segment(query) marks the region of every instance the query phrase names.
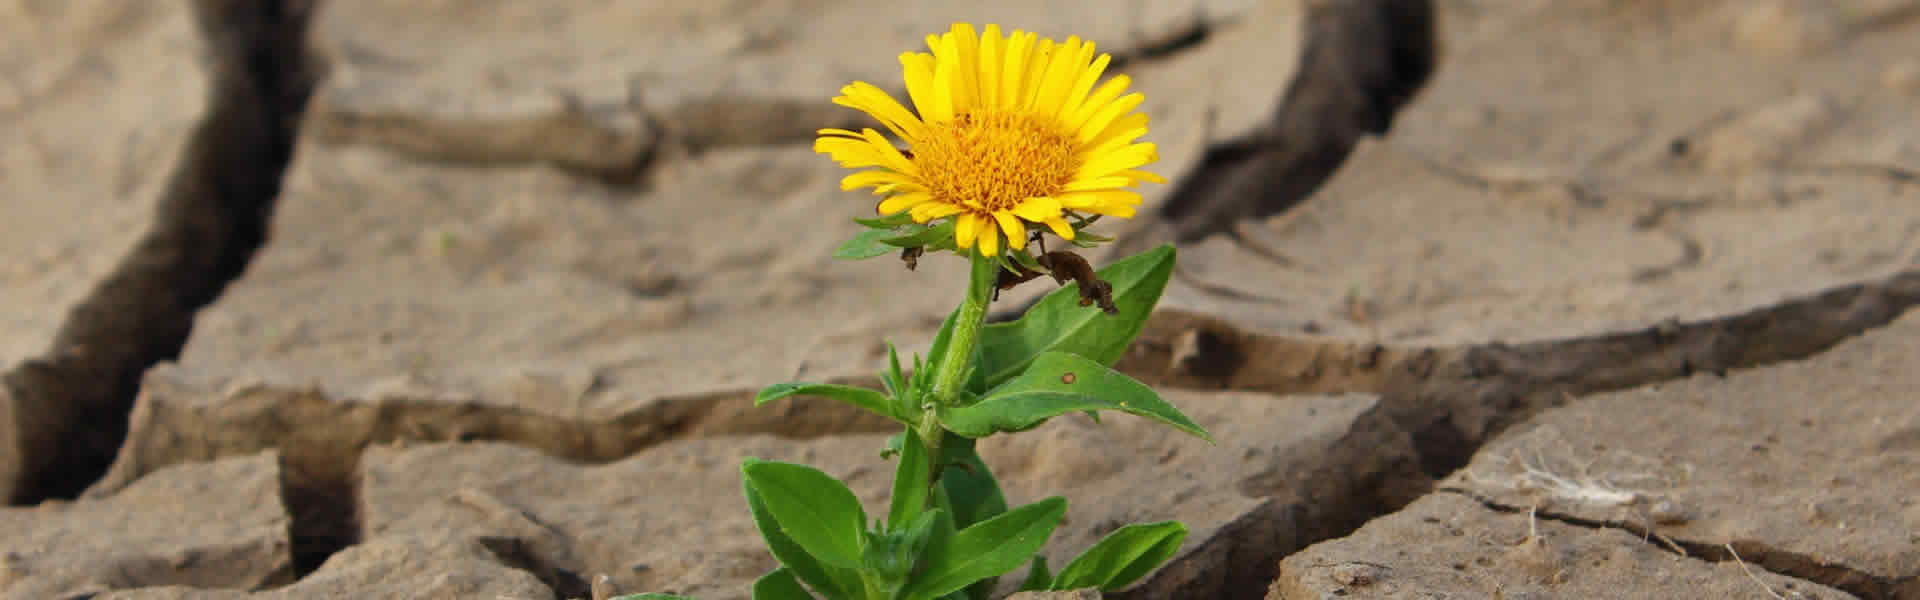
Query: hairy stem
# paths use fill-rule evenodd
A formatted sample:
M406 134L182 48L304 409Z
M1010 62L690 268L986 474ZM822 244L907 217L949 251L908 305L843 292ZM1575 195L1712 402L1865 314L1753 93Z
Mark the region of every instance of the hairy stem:
M927 407L917 428L920 438L926 447L930 465L929 485L938 487L943 464L942 448L945 442L946 432L940 423L934 407L952 406L959 402L969 367L975 366L972 358L998 276L999 266L994 259L981 255L977 250L969 253L971 264L969 284L949 337L947 349L936 369L932 391L932 404Z
M992 291L996 284L999 266L996 260L971 251L971 269L970 280L966 295L956 315L945 355L937 367L932 392L937 406L951 406L958 402L967 371L974 366L972 359L985 318Z

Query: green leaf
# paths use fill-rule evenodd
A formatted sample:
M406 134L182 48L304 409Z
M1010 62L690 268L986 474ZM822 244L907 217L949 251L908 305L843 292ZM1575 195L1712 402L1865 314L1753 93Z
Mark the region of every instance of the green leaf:
M932 480L932 473L925 445L915 430L909 426L906 430L900 449L887 522L888 531L896 531L916 518L927 506Z
M1004 513L1008 507L1004 495L990 469L977 452L975 440L959 436L943 436L942 459L945 466L939 477L944 507L951 511L956 528L964 528Z
M1038 263L1038 260L1025 250L1014 250L1007 253L1012 261L1016 264L1030 271L1045 273L1049 270Z
M1170 560L1180 549L1186 537L1186 531L1183 525L1179 536L1164 538L1126 568L1110 578L1107 589L1120 589L1133 584Z
M893 236L882 239L883 243L897 248L918 247L923 247L931 245L943 238L953 238L955 225L949 220L936 225L928 226L921 225L910 228L903 228L904 232L898 232Z
M956 307L943 322L940 328L936 333L930 345L924 366L916 364L913 376L916 380L926 380L925 385L931 385L930 380L932 373L945 359L959 312L960 308Z
M921 551L917 566L921 567L920 572L916 573L912 579L922 578L926 572L925 565L931 564L932 556L929 549L936 547L946 547L957 532L956 528L949 511L940 508L936 508L925 513L934 517L933 522L926 532L927 536L920 546ZM896 591L895 598L918 600L933 598L941 600L971 600L964 592L958 591L943 595L923 595L911 591L914 584L911 580L904 586Z
M947 429L965 437L978 438L998 432L1015 432L1030 429L1053 417L1073 411L1094 410L1116 410L1156 420L1211 442L1210 434L1143 384L1088 358L1062 352L1047 352L1040 355L1026 372L995 389L976 402L965 406L940 408L940 419Z
M755 406L760 406L772 401L796 395L816 395L843 401L863 409L892 418L903 423L908 422L894 411L893 403L886 394L876 390L846 385L801 383L780 383L763 388L755 398Z
M1067 504L1065 498L1053 497L1008 512L966 528L950 537L931 544L923 561L924 571L906 587L907 595L914 598L934 598L966 588L977 581L1001 575L1018 567L1038 552L1064 517Z
M932 540L952 532L953 526L950 518L943 509L933 508L924 511L905 525L901 533L907 541L907 545L916 561Z
M1108 315L1094 308L1079 306L1078 284L1071 283L1049 294L1017 320L985 325L979 337L980 358L986 387L996 386L1024 371L1034 358L1047 351L1067 352L1084 356L1109 366L1116 362L1139 333L1160 297L1173 270L1176 254L1173 246L1164 245L1116 262L1095 272L1111 285L1118 314Z
M1169 559L1178 551L1189 531L1180 522L1168 521L1158 523L1128 525L1106 536L1068 564L1054 579L1053 584L1045 589L1064 590L1098 588L1104 591L1116 591L1131 584Z
M998 253L994 260L1002 271L1017 273L1020 271L1020 265L1014 255L1021 254L1025 254L1025 252L1020 250L1012 250ZM999 275L999 271L995 273L996 279Z
M1019 587L1019 591L1041 591L1050 589L1053 579L1048 569L1045 555L1036 555L1028 574Z
M870 228L881 229L890 229L902 225L913 223L911 211L903 211L890 215L872 218L853 218L855 222Z
M882 241L897 235L892 229L868 229L859 233L836 249L833 258L844 260L862 260L876 257L896 251L896 247L887 244Z
M751 484L751 480L747 480L744 488L750 511L757 527L767 542L770 552L780 563L815 589L831 598L848 597L847 590L861 590L861 579L855 570L822 564L784 533L767 507L762 497Z
M752 600L813 600L813 596L805 589L791 571L785 568L777 568L755 581L752 587Z
M741 468L749 486L758 493L779 529L809 554L828 565L856 569L861 563L866 517L859 500L843 483L819 470L803 465L749 459Z
M942 459L944 465L935 496L936 505L949 511L955 516L948 522L961 528L998 516L1006 512L1008 507L1003 493L991 471L976 451L975 440L955 435L943 436ZM973 600L984 600L990 596L997 578L987 578L952 596Z
M933 373L946 358L952 332L959 314L957 306L944 321L931 343L924 368L917 366L912 377L923 387L922 391L930 391ZM985 371L979 368L982 343L986 338L985 333L991 326L982 327L974 352L974 356L970 359L974 367L967 375L965 390L976 393L983 392L987 389Z
M880 453L882 460L887 460L899 455L902 451L906 434L904 431L889 436L886 440Z
M896 348L892 343L888 341L888 370L882 374L882 381L889 395L897 398L903 395L906 389L905 380ZM902 407L896 407L897 411Z

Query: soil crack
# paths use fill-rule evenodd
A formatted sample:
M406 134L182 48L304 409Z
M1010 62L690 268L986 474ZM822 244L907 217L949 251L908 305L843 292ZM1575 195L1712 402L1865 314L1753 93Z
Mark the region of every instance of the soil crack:
M1280 98L1273 118L1252 136L1207 148L1198 169L1180 182L1158 214L1171 225L1171 231L1128 239L1128 247L1143 247L1170 233L1175 242L1192 242L1231 229L1238 221L1281 214L1304 200L1331 178L1362 137L1387 133L1396 114L1423 88L1439 61L1434 6L1430 0L1382 0L1370 2L1312 3L1307 12L1305 45L1298 72Z
M1493 511L1511 514L1533 512L1537 518L1589 529L1618 529L1632 534L1664 551L1683 557L1713 563L1737 561L1780 575L1839 589L1866 600L1900 600L1920 597L1920 577L1879 576L1838 564L1825 564L1806 555L1790 552L1755 541L1734 541L1729 544L1716 544L1670 537L1661 534L1654 523L1631 520L1594 520L1532 507L1505 505L1460 488L1441 487L1436 492L1456 494L1471 499Z
M1356 419L1347 436L1326 453L1317 489L1339 490L1315 501L1337 505L1364 505L1383 510L1338 531L1318 531L1296 536L1276 552L1287 556L1320 541L1349 535L1368 519L1400 510L1411 501L1407 496L1381 496L1359 482L1383 479L1411 485L1392 460L1394 437L1409 435L1419 467L1431 483L1466 465L1482 446L1500 433L1542 411L1574 400L1576 396L1648 385L1705 372L1716 374L1810 357L1830 349L1846 339L1891 322L1920 302L1920 270L1909 270L1875 281L1850 285L1734 315L1692 323L1668 322L1639 331L1514 345L1498 343L1432 350L1425 360L1392 362L1380 403ZM1818 582L1868 598L1920 598L1920 579L1876 576L1742 540L1732 545L1744 561L1778 573ZM1732 559L1728 548L1675 541L1688 554L1716 561ZM1260 481L1265 489L1284 494L1292 481Z
M1920 270L1908 270L1878 280L1844 286L1723 317L1688 323L1668 321L1641 330L1519 344L1492 343L1438 348L1402 348L1257 334L1210 316L1160 309L1117 368L1158 386L1192 389L1239 389L1284 394L1373 391L1382 394L1379 403L1359 416L1340 439L1313 458L1298 457L1290 463L1315 465L1312 469L1275 471L1243 481L1242 493L1276 499L1288 510L1314 519L1285 519L1272 527L1284 533L1245 539L1233 551L1280 558L1324 540L1347 536L1371 519L1401 510L1437 481L1465 465L1491 438L1540 412L1573 401L1577 396L1648 385L1695 375L1763 366L1815 356L1854 336L1889 323L1920 302ZM1750 542L1735 542L1732 548L1748 563L1873 598L1916 598L1920 582L1874 576ZM1730 550L1696 543L1684 552L1714 560L1732 559Z
M35 361L6 376L4 384L20 405L33 405L38 425L27 431L22 450L28 459L9 503L34 504L52 498L72 498L106 472L127 433L127 416L139 391L142 374L152 365L178 357L199 309L213 301L242 270L265 239L268 220L281 185L281 175L292 156L295 131L315 74L301 46L311 4L304 0L263 1L203 0L193 3L195 20L213 53L210 111L188 139L180 169L170 174L152 227L102 284L77 305L56 335L54 348L73 349L46 360Z
M1725 317L1689 323L1670 321L1638 331L1512 345L1495 343L1454 350L1430 378L1409 373L1389 385L1380 412L1416 435L1458 441L1422 444L1419 449L1428 462L1430 474L1438 477L1463 466L1480 445L1510 426L1577 396L1632 388L1704 373L1723 374L1732 369L1756 367L1814 356L1851 337L1889 323L1920 302L1920 270L1905 270L1878 280L1844 286Z
M1216 233L1234 233L1239 222L1283 213L1304 201L1331 178L1362 138L1387 133L1396 115L1425 85L1440 60L1435 9L1431 0L1376 0L1364 2L1310 3L1303 32L1305 45L1297 73L1277 100L1274 114L1260 129L1243 138L1210 145L1192 172L1180 178L1148 227L1119 239L1112 252L1117 255L1136 253L1163 242L1193 243ZM1131 58L1154 60L1205 42L1214 26L1202 21L1185 35L1116 59L1117 64ZM1013 321L1039 301L1038 296L1020 305L989 315L989 322ZM1278 252L1254 252L1281 263L1290 261Z

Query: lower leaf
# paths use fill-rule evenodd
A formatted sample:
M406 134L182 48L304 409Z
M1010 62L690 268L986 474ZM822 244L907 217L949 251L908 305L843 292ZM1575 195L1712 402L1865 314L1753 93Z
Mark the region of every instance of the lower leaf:
M1028 574L1019 587L1019 591L1043 591L1052 589L1053 578L1048 569L1047 563L1044 555L1039 555L1034 558Z
M765 502L748 480L745 486L745 495L756 526L761 532L773 557L788 570L822 593L833 598L847 597L848 591L860 589L861 581L857 572L852 569L823 564L807 552L781 529Z
M1077 557L1058 573L1047 589L1062 590L1096 588L1106 591L1115 591L1131 584L1162 564L1176 553L1187 536L1188 530L1180 522L1169 521L1157 523L1129 525L1109 534Z
M1014 509L997 517L983 521L930 545L923 561L925 570L906 587L907 596L911 598L935 598L964 589L978 581L998 576L1017 568L1038 552L1064 517L1067 506L1065 498L1054 497Z
M829 566L853 568L860 566L867 517L857 497L842 482L819 470L803 465L750 459L741 467L747 485L771 516L778 529L808 554Z
M752 600L814 600L812 594L807 591L789 570L781 567L756 580L752 587Z
M755 406L759 406L775 400L798 395L815 395L839 400L874 413L891 418L903 424L909 424L901 415L896 413L893 403L886 393L862 387L832 384L792 383L781 383L768 386L760 391L755 398Z
M951 513L956 527L963 528L1004 513L1008 508L1005 497L989 467L980 457L975 447L975 440L957 436L944 436L941 456L945 464L938 479L945 497L946 507Z

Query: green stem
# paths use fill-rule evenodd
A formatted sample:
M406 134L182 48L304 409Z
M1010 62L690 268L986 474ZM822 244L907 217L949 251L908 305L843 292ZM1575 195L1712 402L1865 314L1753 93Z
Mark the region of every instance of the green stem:
M974 366L972 358L986 314L992 291L997 282L999 266L998 262L975 251L971 253L971 273L967 293L958 311L945 356L937 367L932 392L936 403L941 406L951 406L959 400L961 388L965 383L962 379L968 368Z
M934 406L954 406L959 400L969 366L974 366L972 359L980 330L984 323L993 288L997 284L999 265L994 259L984 256L976 250L969 252L971 264L969 285L951 331L946 352L936 369L932 391L932 405L927 408L917 428L931 462L929 485L937 486L943 464L942 450L946 433L939 422Z

